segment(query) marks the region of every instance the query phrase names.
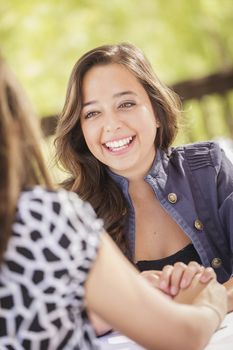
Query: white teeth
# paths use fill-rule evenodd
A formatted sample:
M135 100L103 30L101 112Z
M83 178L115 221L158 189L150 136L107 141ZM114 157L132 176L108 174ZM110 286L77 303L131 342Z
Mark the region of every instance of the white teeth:
M123 146L127 145L132 141L132 137L130 137L116 141L113 141L111 143L111 141L104 144L109 148L114 149L119 148Z

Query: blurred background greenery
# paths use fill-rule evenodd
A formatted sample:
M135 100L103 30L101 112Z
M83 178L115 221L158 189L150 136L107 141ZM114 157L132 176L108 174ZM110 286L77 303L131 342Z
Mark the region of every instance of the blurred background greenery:
M109 1L103 0L32 0L8 0L0 2L0 49L24 86L34 106L37 113L40 117L59 113L63 105L68 78L75 61L87 50L99 45L108 43L129 42L137 45L145 52L159 77L169 85L189 79L200 78L212 73L226 70L233 67L233 0L113 0ZM223 108L218 96L205 97L209 105L200 108L199 102L191 100L185 104L185 131L179 136L178 141L183 142L199 140L220 135L230 136L229 128L224 121L223 114ZM208 114L210 128L210 132L207 136L203 111ZM231 90L228 95L228 102L233 107L233 98Z

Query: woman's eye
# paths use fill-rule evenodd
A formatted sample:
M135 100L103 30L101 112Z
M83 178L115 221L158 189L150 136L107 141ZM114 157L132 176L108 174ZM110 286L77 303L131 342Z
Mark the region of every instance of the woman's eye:
M120 103L120 108L125 108L125 109L133 107L135 104L135 102L133 102L127 101L129 102L125 102L121 104Z
M87 112L85 115L85 119L89 119L93 117L97 116L98 112L96 111L90 111L92 112Z

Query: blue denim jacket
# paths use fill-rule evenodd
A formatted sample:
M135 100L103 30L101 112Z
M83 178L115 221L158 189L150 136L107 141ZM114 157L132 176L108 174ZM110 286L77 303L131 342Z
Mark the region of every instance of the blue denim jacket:
M171 216L191 240L199 255L204 266L212 266L214 269L220 282L224 282L229 279L232 274L233 256L233 166L224 153L216 143L212 142L202 142L169 149L168 153L158 150L153 164L149 172L145 177L145 181L149 184L163 207ZM134 259L135 241L135 214L131 199L128 190L128 180L122 176L109 172L114 181L120 186L129 205L129 212L128 223L125 231L129 248L129 258Z

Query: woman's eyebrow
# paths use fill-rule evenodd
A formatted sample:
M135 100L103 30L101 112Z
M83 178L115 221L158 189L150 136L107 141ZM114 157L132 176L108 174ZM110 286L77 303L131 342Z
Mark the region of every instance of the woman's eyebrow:
M126 95L132 95L136 96L137 94L135 92L128 90L129 91L124 91L113 94L114 99L116 97L120 97ZM92 100L87 102L86 102L82 104L82 108L87 107L85 106L91 105L99 102L96 100Z
M114 94L113 97L119 97L125 95L130 95L128 94L133 95L138 95L134 92L129 90L128 91L124 91L120 92Z
M86 107L86 106L94 104L98 102L97 100L92 100L87 102L86 102L82 104L82 108Z

